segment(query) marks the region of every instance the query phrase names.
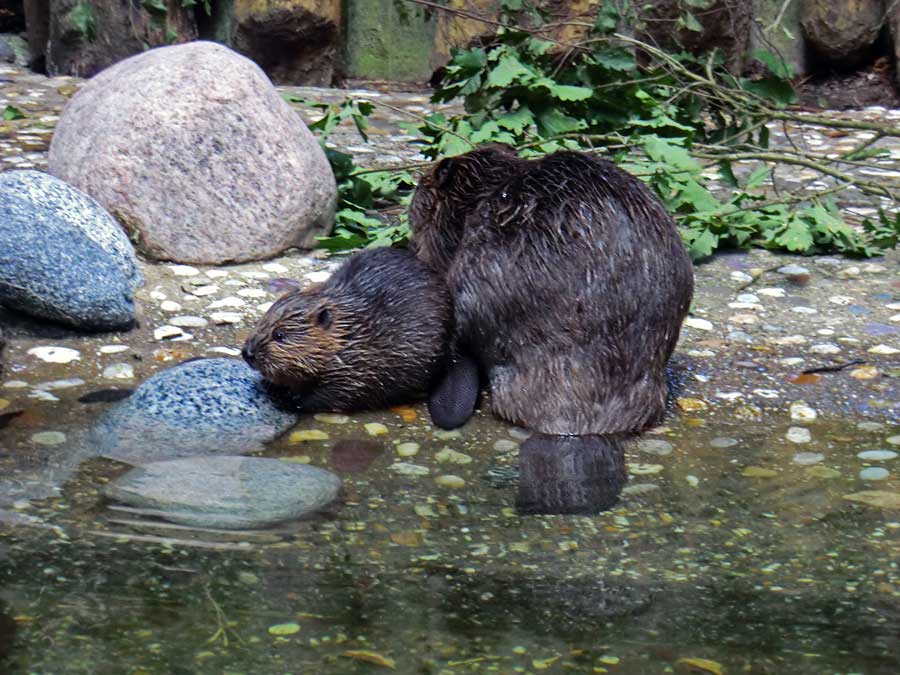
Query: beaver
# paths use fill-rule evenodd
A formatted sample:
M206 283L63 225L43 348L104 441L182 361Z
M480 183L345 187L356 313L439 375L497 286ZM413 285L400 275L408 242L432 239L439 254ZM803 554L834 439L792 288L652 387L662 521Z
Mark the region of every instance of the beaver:
M511 147L495 144L442 160L419 181L410 206L411 246L417 257L446 280L454 310L450 352L467 369L472 358L487 378L493 412L504 420L550 435L636 433L661 422L666 402L665 366L674 349L693 294L693 268L670 213L638 179L593 154L563 151L535 159L520 159ZM444 396L453 386L454 368L434 390Z
M291 405L302 412L333 411L347 412L405 403L427 394L444 372L452 311L448 293L442 278L407 251L388 248L367 249L349 257L325 283L285 294L263 316L242 349L243 358L274 386L274 392L287 396Z

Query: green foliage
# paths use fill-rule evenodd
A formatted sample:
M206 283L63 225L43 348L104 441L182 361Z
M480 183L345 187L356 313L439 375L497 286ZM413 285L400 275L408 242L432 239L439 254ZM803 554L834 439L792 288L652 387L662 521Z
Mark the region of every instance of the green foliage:
M883 213L857 230L849 226L827 194L809 199L771 196L772 163L759 163L753 172L730 155L764 153L770 144L767 124L774 112L795 101L791 68L778 56L761 51L754 54L762 73L753 77L739 77L727 71L722 54L667 53L615 32L622 25L641 30L640 15L629 0L603 0L580 49L540 37L545 15L525 0L502 0L499 26L490 44L455 51L432 98L436 103L462 99L464 112L450 116L435 112L411 127L423 154L431 159L462 154L483 143L498 142L517 146L523 156L537 156L563 149L597 151L646 182L674 215L693 259L705 258L720 248L756 246L804 254L833 252L870 257L898 244L900 217ZM324 146L329 134L340 124L351 120L364 140L371 103L347 101L339 106L303 103L319 108L324 114L311 128L319 135L337 177L340 197L335 236L322 239L322 246L332 250L403 243L408 235L405 213L414 179L407 170L362 172L354 166L351 158ZM695 14L709 8L713 0L681 0L684 11L678 26L689 31L701 29ZM883 149L860 147L844 159L860 161L885 153ZM392 210L398 214L387 223L381 218Z
M14 106L10 105L6 105L3 112L3 117L4 121L9 121L26 118L27 116L24 112Z
M86 41L91 42L95 41L97 24L96 15L92 3L84 1L74 6L69 15L69 19L75 28Z
M402 245L408 240L409 228L406 219L406 210L414 183L412 175L407 171L361 171L354 163L351 155L337 151L326 144L330 135L342 122L351 121L362 140L368 140L368 117L375 107L369 102L349 99L338 105L310 101L286 94L287 100L319 110L323 115L308 127L317 135L335 175L338 191L338 200L335 230L331 237L319 237L320 246L332 252L368 247ZM392 220L386 222L389 214L380 215L377 210L385 208L402 209Z

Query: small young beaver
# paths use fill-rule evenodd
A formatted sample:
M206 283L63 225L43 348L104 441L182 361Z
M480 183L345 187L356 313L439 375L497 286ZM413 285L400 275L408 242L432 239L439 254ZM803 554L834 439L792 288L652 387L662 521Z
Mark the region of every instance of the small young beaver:
M451 317L451 306L443 280L407 251L379 247L352 255L325 283L284 295L268 310L244 345L241 355L271 383L288 391L292 403L303 412L361 410L408 402L426 394L445 368L445 349Z
M472 356L488 378L493 412L503 419L548 434L602 434L638 432L661 421L666 398L664 368L675 346L692 297L693 281L692 265L672 219L660 202L640 181L609 162L587 153L560 152L535 160L520 159L510 147L493 145L441 161L418 185L409 210L413 248L419 258L446 279L454 309L454 353Z

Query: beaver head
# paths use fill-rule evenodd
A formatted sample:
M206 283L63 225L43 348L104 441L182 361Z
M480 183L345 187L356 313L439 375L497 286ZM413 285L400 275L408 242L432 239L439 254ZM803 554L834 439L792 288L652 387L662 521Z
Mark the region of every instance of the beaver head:
M319 286L301 291L290 292L275 302L258 323L242 349L242 357L267 380L277 385L289 386L293 389L305 388L316 383L340 361L338 354L345 345L347 331L340 307Z
M459 244L469 212L484 198L494 193L501 184L514 176L527 161L519 159L511 146L500 144L489 144L467 153L442 160L418 182L409 209L409 220L413 234L411 245L418 258L434 270L445 271Z

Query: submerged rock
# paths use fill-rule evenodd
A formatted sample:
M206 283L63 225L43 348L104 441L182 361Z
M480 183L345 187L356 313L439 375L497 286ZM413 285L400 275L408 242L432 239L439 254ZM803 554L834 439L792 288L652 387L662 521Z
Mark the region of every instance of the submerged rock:
M193 263L241 262L273 256L291 246L311 244L332 225L336 194L335 179L321 147L304 124L254 63L221 45L202 41L151 50L117 63L87 82L65 107L55 131L49 153L49 171L91 194L122 222L148 256Z
M110 330L127 328L134 323L133 290L143 282L132 247L119 226L99 204L73 187L49 175L35 171L13 171L0 174L0 303L35 317L49 320L84 330Z
M190 526L231 529L260 528L305 516L326 506L336 498L341 485L340 479L328 471L307 465L288 463L273 458L219 457L198 457L151 463L134 469L106 486L105 493L109 498L143 509L149 509L145 515L157 515L173 522Z
M91 431L90 436L96 454L134 464L198 455L231 455L252 452L291 426L296 420L294 414L280 410L268 397L259 374L239 359L213 358L190 361L157 374L140 385L133 394L110 410Z

